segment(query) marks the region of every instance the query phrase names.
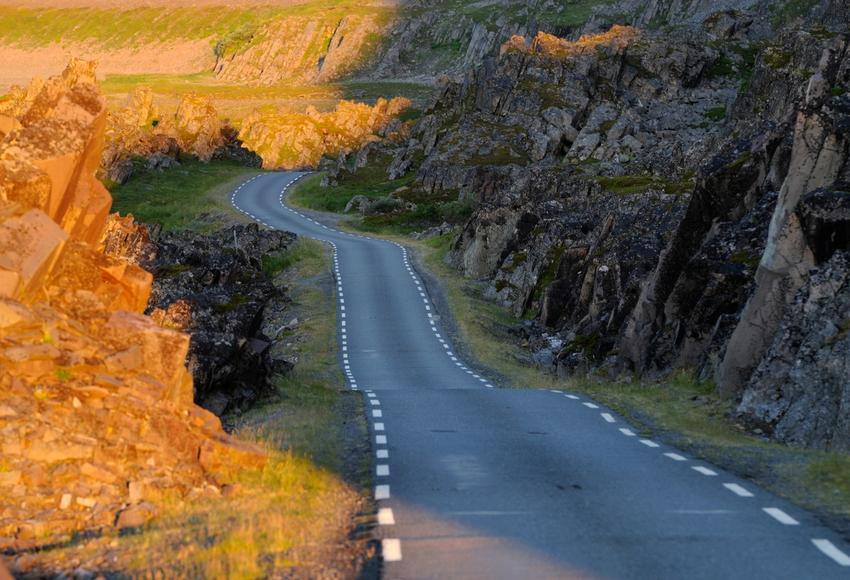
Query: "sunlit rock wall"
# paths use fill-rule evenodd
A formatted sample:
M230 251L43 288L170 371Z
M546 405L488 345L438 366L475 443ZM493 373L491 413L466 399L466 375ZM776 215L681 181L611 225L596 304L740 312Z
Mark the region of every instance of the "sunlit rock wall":
M265 458L259 450L233 440L222 431L218 418L193 404L192 380L184 365L190 337L165 327L142 315L151 291L152 277L148 272L123 260L105 255L101 243L106 227L134 229L132 222L110 219L111 196L94 176L100 163L106 120L104 99L96 86L93 63L73 61L62 75L32 87L28 93L0 104L0 548L29 548L82 529L139 525L157 513L156 501L167 494L216 494L235 468L262 465Z

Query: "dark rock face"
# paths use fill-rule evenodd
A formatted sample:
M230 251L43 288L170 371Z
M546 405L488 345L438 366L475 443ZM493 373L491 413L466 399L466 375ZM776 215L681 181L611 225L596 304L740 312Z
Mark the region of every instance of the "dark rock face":
M741 402L740 418L784 441L819 447L850 448L845 421L848 378L844 348L843 280L850 229L850 152L850 39L845 18L846 2L823 1L785 30L777 29L774 7L759 0L722 2L618 2L611 9L642 6L633 23L666 21L680 25L680 31L659 33L620 26L572 42L542 33L531 39L512 37L499 53L456 81L444 80L435 101L404 143L386 145L381 153L395 156L388 170L392 178L416 170L415 186L428 194L474 201L477 207L455 241L449 259L465 275L489 282L488 294L518 315L535 318L520 330L530 349L528 360L564 375L603 367L610 374L625 372L655 377L686 367L717 381L720 392ZM605 19L593 20L584 30L591 30Z
M243 409L269 392L273 375L291 370L291 362L272 356L272 340L261 333L265 310L272 304L276 312L285 309L287 298L263 269L262 257L285 251L295 239L295 234L260 229L256 224L230 227L208 235L185 232L160 233L157 229L134 227L130 218L112 220L104 239L107 254L120 256L151 271L155 278L147 312L162 326L181 330L192 335L187 363L194 380L196 402L219 415Z
M269 392L271 375L289 370L288 364L274 361L271 356L271 340L260 332L265 307L271 301L280 299L280 293L262 267L262 257L285 251L295 238L294 234L264 230L254 224L247 226L234 226L209 235L186 233L167 233L158 238L156 258L147 265L156 277L148 309L163 324L176 326L191 334L188 366L194 377L196 402L220 415L242 409Z

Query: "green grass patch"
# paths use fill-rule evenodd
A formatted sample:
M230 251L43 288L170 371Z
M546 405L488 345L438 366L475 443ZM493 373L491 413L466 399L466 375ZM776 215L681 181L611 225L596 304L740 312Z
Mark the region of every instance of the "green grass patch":
M542 21L554 26L574 28L583 25L590 17L593 13L594 9L612 4L614 0L561 0L558 4L561 9L560 12L549 9L539 16Z
M293 302L288 315L299 319L298 327L277 339L291 344L298 361L293 370L276 380L280 400L249 415L247 422L261 421L263 438L273 441L275 446L308 458L318 466L340 473L344 470L344 423L340 415L341 398L349 392L341 390L344 384L343 376L338 362L338 350L336 330L336 311L333 293L332 269L329 249L317 241L300 237L280 258L278 265L283 266L281 283L288 287ZM261 420L272 416L275 420Z
M670 194L679 195L691 192L694 186L693 180L673 181L654 176L638 175L626 175L628 176L605 177L596 177L595 180L606 190L621 195L632 195L645 193L649 191L658 191Z
M350 176L346 176L345 180L336 186L324 187L320 186L324 174L318 173L301 180L292 193L290 199L294 204L310 209L329 212L341 213L352 198L357 195L363 195L370 199L374 200L385 197L402 187L409 185L413 179L412 173L400 179L390 180L386 178L386 166L381 164L371 164Z
M227 208L215 193L230 190L235 182L258 171L230 161L215 161L203 163L193 158L182 158L180 166L163 171L139 169L126 184L111 187L113 210L123 214L131 213L141 222L161 224L165 230L186 229L209 229L212 225L201 216L223 211Z

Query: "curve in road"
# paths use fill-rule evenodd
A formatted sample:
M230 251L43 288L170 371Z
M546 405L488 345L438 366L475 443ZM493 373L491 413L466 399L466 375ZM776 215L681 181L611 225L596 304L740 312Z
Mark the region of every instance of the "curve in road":
M639 435L621 416L584 397L570 392L497 388L458 357L442 327L441 318L402 245L336 230L320 216L298 211L285 205L286 192L303 173L266 173L246 181L234 191L230 200L237 209L263 225L324 241L333 246L339 321L340 361L350 388L363 392L374 450L378 532L382 541L385 575L390 578L844 578L850 573L850 552L843 540L809 513L725 471Z

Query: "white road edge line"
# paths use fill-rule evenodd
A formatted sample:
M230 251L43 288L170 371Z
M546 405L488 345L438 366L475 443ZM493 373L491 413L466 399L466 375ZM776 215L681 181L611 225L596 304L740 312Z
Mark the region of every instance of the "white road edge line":
M607 413L601 413L601 417L608 423L612 423L616 422L616 420L611 414Z
M778 508L772 507L767 507L762 510L776 520L784 525L799 525L799 521L792 517L782 510Z
M390 498L390 485L377 485L375 488L375 500L384 500Z
M812 543L825 555L830 558L842 567L850 567L850 556L849 556L839 549L830 541L826 539L812 539Z
M675 453L664 453L665 456L675 461L687 461L687 458L679 454Z
M753 494L745 488L735 483L724 483L723 486L732 492L741 497L754 497L754 494Z
M717 476L718 474L714 471L710 469L703 466L692 466L693 470L706 476Z

